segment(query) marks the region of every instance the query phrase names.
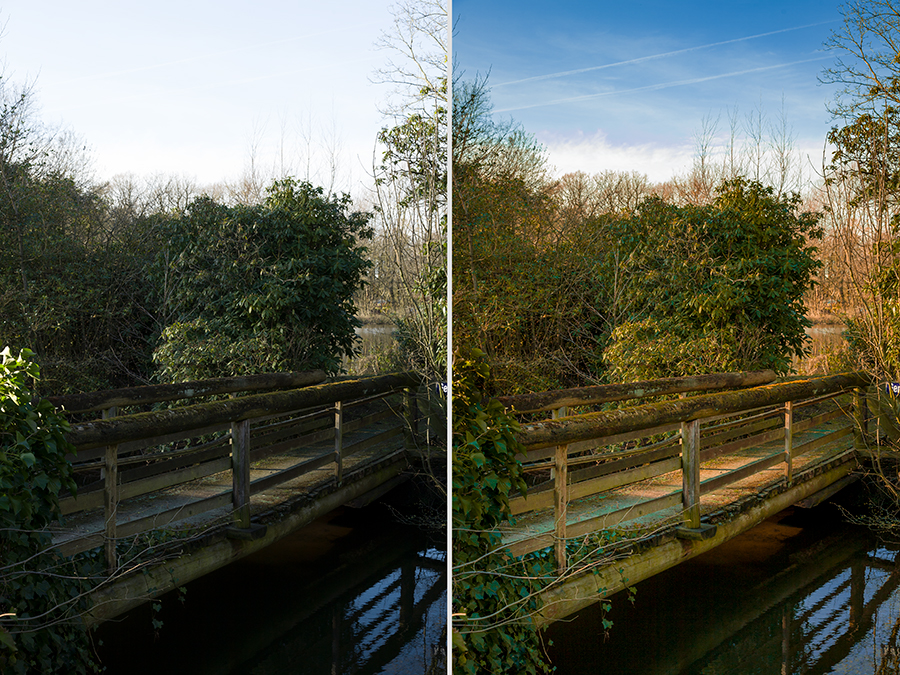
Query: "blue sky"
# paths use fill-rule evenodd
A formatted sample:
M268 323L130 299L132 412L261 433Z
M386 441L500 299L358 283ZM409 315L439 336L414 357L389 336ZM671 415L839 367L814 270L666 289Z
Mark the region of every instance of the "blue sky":
M527 0L453 0L455 68L467 78L487 74L496 116L516 119L547 148L550 160L559 173L581 169L590 173L606 169L637 170L659 182L688 169L704 119L717 122L718 136L723 141L731 132L730 114L741 131L749 116L762 112L768 123L778 123L783 114L797 149L807 154L820 167L825 135L832 123L825 104L834 96L832 86L819 84L817 77L832 61L821 45L840 24L839 4L830 0L736 0L595 2L566 0L550 3Z
M376 107L389 95L390 86L371 83L372 71L388 57L374 43L391 22L388 0L333 0L326 2L275 0L156 0L149 2L42 0L11 0L0 5L0 19L6 26L0 41L6 82L32 81L42 120L72 129L92 148L97 178L106 179L118 173L182 175L204 184L237 178L248 163L251 146L257 145L257 161L265 167L291 165L303 177L326 173L321 164L333 148L339 154L339 189L357 192L371 170L375 135L384 122Z

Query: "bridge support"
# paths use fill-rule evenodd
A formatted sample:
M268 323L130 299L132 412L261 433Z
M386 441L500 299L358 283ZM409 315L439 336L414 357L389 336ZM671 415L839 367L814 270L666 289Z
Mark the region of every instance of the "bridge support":
M727 521L717 523L715 534L707 539L689 541L673 537L643 551L601 567L588 563L583 571L569 570L566 581L555 584L540 594L543 606L538 615L534 617L535 625L541 627L570 615L615 593L709 550L752 528L771 516L848 475L856 465L851 451L834 462L832 466L821 473L806 480L800 475L796 484L748 508Z
M118 494L118 444L105 446L103 474L104 480L104 509L105 529L104 534L106 563L109 574L113 574L118 567L118 563L116 547L117 539L117 516L119 495ZM118 407L110 407L102 411L102 419L108 419L118 415Z
M683 481L682 498L685 526L690 529L696 530L700 528L700 469L699 448L700 420L695 420L681 424L682 460L682 467Z

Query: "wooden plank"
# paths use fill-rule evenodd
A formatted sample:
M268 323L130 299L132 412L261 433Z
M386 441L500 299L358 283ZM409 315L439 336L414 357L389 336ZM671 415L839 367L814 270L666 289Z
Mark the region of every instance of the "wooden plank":
M244 420L232 423L232 468L233 476L232 501L236 527L246 529L250 528L250 481L249 477L250 453L249 420Z
M684 522L687 527L695 529L700 527L700 502L699 479L700 460L699 445L699 420L694 420L682 425L682 454L681 458L682 474L682 502L684 513Z
M643 502L608 513L580 521L567 523L567 532L569 540L596 532L614 528L623 523L664 509L676 507L683 501L680 490L664 496ZM512 555L518 557L536 551L554 546L554 534L549 532L508 543L508 547Z
M556 450L555 465L554 496L554 521L555 553L557 568L557 573L561 574L567 569L566 548L566 526L568 501L567 490L567 446L558 446Z
M739 481L769 468L783 461L783 452L780 451L774 454L750 463L739 468L718 476L710 478L700 483L700 493L701 495L721 488Z
M341 485L343 478L343 411L341 402L336 402L334 412L334 442L335 480L337 485Z
M217 455L213 459L194 464L180 470L160 471L146 478L124 481L120 472L119 493L120 499L126 499L145 494L231 469L230 449L222 455ZM97 483L92 483L87 490L79 491L76 499L70 497L60 500L60 507L63 515L96 508L102 505L102 489L97 489ZM159 462L160 467L165 467L166 462Z
M848 416L846 412L840 409L837 409L832 411L824 413L812 418L808 418L804 420L794 422L793 429L795 434L799 434L809 429L819 426L835 419Z
M122 499L127 499L157 491L228 470L232 467L232 459L229 455L218 459L195 465L175 471L164 473L144 479L120 485L119 491Z
M702 419L701 422L701 434L712 432L731 428L737 426L776 416L780 413L780 406L775 407L769 406L758 408L738 411ZM715 423L723 420L729 420L720 424Z
M776 374L770 370L744 373L723 373L684 377L666 378L636 383L601 385L538 393L498 397L499 401L508 408L515 408L516 413L547 411L565 406L574 407L609 402L714 389L727 389L762 385L774 381Z
M679 506L683 501L681 490L649 500L602 515L574 523L568 525L570 538L586 535L593 532L612 529L627 521L636 519L655 512Z
M778 428L747 438L737 440L718 447L706 449L700 453L700 460L701 464L726 454L730 454L759 445L782 439L783 437L783 427L779 426Z
M116 527L119 498L118 491L118 472L116 463L118 446L107 446L105 470L105 482L103 495L105 527L104 531L105 553L107 569L111 576L118 567L116 548L117 536Z
M865 389L859 387L853 390L853 417L855 424L854 447L858 450L862 450L866 449L868 441L868 408Z
M145 466L133 468L124 472L120 471L121 483L124 484L206 462L216 460L230 455L231 450L228 438L222 438L211 444L204 444L203 449L198 451L191 449L187 451L180 451L171 455L154 455L143 457L144 462L153 462ZM120 467L122 463L120 459Z
M701 449L723 444L735 438L776 427L780 430L783 428L783 411L780 408L772 413L765 415L765 419L760 419L749 424L741 425L739 420L736 424L722 425L728 427L719 433L707 435L701 440Z
M256 448L251 451L251 461L255 462L266 458L293 450L301 448L309 447L332 440L334 435L334 429L329 425L327 428L308 435L297 438L291 438L267 447L260 448Z
M75 512L102 507L104 503L104 493L103 486L105 479L102 481L98 481L90 485L90 490L79 491L76 497L67 497L59 500L60 511L62 515L68 515Z
M55 406L64 408L66 412L75 413L96 411L115 406L127 406L238 392L304 387L321 383L326 379L326 373L320 370L305 372L275 373L245 376L218 378L175 384L151 385L70 395L46 397Z
M235 422L306 407L311 407L397 389L417 384L422 378L414 373L398 373L386 375L324 384L291 390L252 395L228 400L197 404L168 410L116 417L112 419L73 424L66 438L80 450L111 444L119 444L144 438L206 427L214 424Z
M232 492L228 490L217 495L180 506L161 512L119 524L119 538L130 537L143 532L164 527L172 523L189 518L204 512L228 506L232 499ZM58 544L55 548L64 556L69 556L98 547L102 545L103 533L98 531L87 535Z
M177 432L158 436L152 436L147 438L120 444L119 455L125 455L151 447L172 443L197 437L229 430L230 424L216 424L203 428ZM76 462L81 463L103 456L102 448L94 448L78 451Z
M265 447L290 436L300 435L324 429L331 429L333 421L330 415L319 418L299 421L290 420L288 423L263 427L267 431L261 434L258 429L252 429L251 434L253 446L257 448Z
M343 452L344 458L348 458L354 454L370 447L377 445L402 434L404 428L400 425L388 429L344 447Z
M852 434L856 428L852 426L847 426L803 444L799 446L795 446L793 450L793 455L795 458L813 450L838 440Z
M672 431L680 430L680 423L676 422L636 431L572 443L568 445L570 455L598 448L639 439ZM555 457L555 451L553 447L534 450L516 456L524 463L529 463Z
M793 465L792 461L793 453L793 405L791 401L785 402L784 417L784 448L785 478L789 483L793 477Z
M570 501L616 488L677 470L681 468L681 460L679 456L670 459L645 465L629 470L580 482L569 487L568 492ZM518 497L509 501L512 515L548 508L553 504L553 492L545 491L534 495L529 494L524 498Z
M288 468L250 482L250 494L252 495L283 483L332 463L334 459L333 452L329 452L311 459L303 461Z
M406 430L405 445L406 449L413 449L417 446L419 430L419 414L418 405L413 388L406 388L403 392L403 407L404 417L406 421Z
M680 454L680 448L675 438L660 445L655 449L643 452L630 453L621 459L606 462L597 466L587 468L576 471L569 471L569 482L575 484L591 478L607 475L645 464L667 459ZM596 456L597 461L603 459L608 456ZM573 463L570 458L569 464Z

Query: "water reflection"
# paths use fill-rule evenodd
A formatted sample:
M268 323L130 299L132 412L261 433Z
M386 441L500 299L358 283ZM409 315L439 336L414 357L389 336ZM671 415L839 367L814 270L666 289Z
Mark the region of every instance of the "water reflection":
M877 542L869 533L840 523L835 514L825 517L787 511L728 544L639 585L634 608L620 597L613 597L613 612L603 617L596 606L569 623L553 625L547 635L555 642L548 650L559 674L596 672L621 673L706 675L743 674L897 673L900 660L900 547ZM601 627L603 618L612 619L615 623L606 636Z
M148 603L117 622L103 625L96 636L104 641L99 653L110 674L164 673L273 675L283 673L340 674L425 673L435 659L446 660L438 651L444 643L443 629L446 623L446 553L419 530L395 523L377 504L358 511L343 508L261 552L188 584L183 605L177 592L163 597L161 610L154 612ZM154 632L152 620L162 621L162 628Z
M446 565L444 553L434 548L404 558L399 564L381 570L376 578L369 578L331 602L329 611L317 613L297 625L246 667L246 673L295 673L298 661L304 664L303 672L356 673L362 674L375 673L418 674L426 671L438 654L445 619Z

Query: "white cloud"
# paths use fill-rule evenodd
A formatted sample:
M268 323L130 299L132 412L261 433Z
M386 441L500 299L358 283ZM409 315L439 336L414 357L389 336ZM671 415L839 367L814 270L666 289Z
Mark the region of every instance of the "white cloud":
M566 137L551 133L536 133L536 138L546 148L550 163L556 170L557 175L578 171L593 174L608 170L617 171L637 171L647 175L652 182L662 182L690 169L694 153L692 144L674 144L668 146L650 143L635 145L621 144L615 145L609 142L605 132L599 130L590 136L579 131L575 136Z

